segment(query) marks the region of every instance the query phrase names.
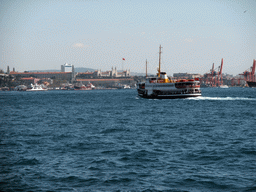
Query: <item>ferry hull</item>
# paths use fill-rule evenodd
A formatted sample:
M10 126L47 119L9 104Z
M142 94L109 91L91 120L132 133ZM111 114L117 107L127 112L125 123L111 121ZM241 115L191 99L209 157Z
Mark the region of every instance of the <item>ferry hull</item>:
M148 94L140 90L138 90L138 95L141 97L151 99L179 99L193 97L197 97L201 96L201 93L197 93L185 94L180 94L164 95L158 94L160 95L151 94L153 95L146 95Z

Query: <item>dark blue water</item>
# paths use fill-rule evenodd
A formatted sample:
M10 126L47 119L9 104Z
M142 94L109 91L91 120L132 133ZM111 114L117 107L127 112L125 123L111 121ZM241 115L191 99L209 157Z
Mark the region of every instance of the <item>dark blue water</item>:
M256 89L248 88L231 88L227 89L213 88L204 88L202 92L202 97L194 99L160 100L144 99L137 96L136 90L110 90L74 91L20 92L0 92L0 191L7 191L256 191Z

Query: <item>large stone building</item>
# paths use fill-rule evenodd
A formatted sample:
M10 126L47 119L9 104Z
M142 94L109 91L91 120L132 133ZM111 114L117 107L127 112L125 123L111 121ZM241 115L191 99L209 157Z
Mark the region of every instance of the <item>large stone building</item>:
M118 72L117 69L112 67L112 70L110 71L104 71L98 70L93 72L89 72L79 73L76 75L76 82L79 82L85 84L89 83L89 82L94 84L96 86L115 87L119 84L127 84L131 85L134 84L134 79L130 77L130 70L122 71L123 72Z
M79 73L76 75L76 79L90 79L107 78L130 78L130 70L122 71L123 72L118 72L117 69L112 67L112 70L110 71L104 71L104 72L100 70L97 70L93 72L87 72Z
M10 74L17 78L27 78L32 77L34 78L45 79L49 78L54 79L58 79L70 81L72 80L72 72L15 72L11 71Z
M69 64L65 63L67 64L61 65L61 72L31 72L27 71L23 72L15 72L15 70L8 72L17 79L24 78L31 78L46 79L51 78L49 79L65 80L71 82L75 75L74 69L74 65ZM8 68L9 70L9 65Z

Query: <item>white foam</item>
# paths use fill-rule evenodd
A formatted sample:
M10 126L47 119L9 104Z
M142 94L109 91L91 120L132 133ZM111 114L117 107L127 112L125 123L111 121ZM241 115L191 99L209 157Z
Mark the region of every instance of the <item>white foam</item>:
M188 98L186 99L195 100L256 100L256 98L252 98L238 97L206 97L200 96L198 97Z

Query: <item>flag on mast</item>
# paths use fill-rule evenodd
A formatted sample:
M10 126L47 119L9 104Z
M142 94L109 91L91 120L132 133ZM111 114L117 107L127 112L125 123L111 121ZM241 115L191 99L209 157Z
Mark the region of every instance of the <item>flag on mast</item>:
M125 58L122 58L122 60L125 60Z

